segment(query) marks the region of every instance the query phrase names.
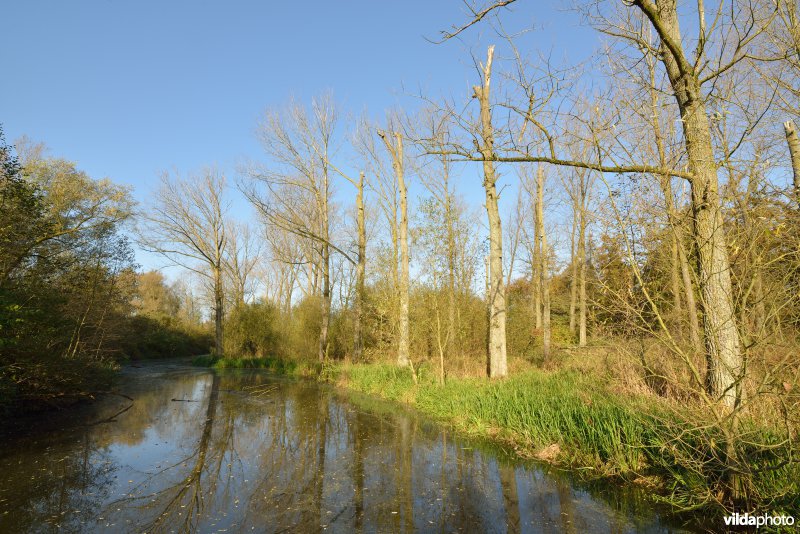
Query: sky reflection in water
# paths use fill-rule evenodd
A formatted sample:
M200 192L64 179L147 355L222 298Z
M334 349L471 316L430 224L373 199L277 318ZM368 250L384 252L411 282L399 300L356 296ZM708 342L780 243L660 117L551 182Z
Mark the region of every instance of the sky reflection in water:
M350 398L334 390L309 383L278 380L258 372L215 373L172 365L156 365L127 370L120 390L136 400L132 403L121 397L108 399L68 420L55 419L65 429L30 432L28 437L5 438L0 458L0 532L567 532L674 532L637 498L618 492L600 499L573 484L567 477L518 462L463 440L392 405ZM101 421L130 405L130 409L105 422Z

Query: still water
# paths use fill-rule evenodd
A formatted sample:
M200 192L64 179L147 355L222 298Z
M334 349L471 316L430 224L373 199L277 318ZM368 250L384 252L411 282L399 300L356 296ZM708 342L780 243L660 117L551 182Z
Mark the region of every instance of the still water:
M42 427L3 437L0 453L0 531L5 532L519 532L611 533L636 532L673 532L641 498L615 490L591 490L545 468L521 462L479 443L466 441L394 405L370 401L311 383L278 379L262 372L210 372L171 363L126 369L117 390L134 400L115 395L80 411L54 418Z

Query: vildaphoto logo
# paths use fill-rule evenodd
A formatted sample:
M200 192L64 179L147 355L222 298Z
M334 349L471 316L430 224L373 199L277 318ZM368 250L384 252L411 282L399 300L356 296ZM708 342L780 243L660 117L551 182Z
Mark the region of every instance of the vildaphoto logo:
M758 515L746 513L743 514L735 513L724 518L725 526L754 526L757 528L764 526L791 526L795 524L795 519L793 516L781 515L774 515L764 514Z

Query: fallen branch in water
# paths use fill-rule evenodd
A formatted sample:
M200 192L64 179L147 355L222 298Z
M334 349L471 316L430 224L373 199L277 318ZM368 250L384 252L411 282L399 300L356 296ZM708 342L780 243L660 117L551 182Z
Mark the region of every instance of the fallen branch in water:
M128 411L133 406L134 400L133 398L127 395L118 392L108 391L102 392L97 392L92 395L102 394L115 395L125 398L131 402L127 406L110 416L110 417L87 424L84 426L95 426L100 424L107 423L116 422L116 417Z

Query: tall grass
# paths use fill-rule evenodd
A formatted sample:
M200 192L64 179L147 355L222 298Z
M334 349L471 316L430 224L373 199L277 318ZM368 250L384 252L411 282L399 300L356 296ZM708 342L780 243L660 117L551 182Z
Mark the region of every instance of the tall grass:
M424 372L420 373L419 386L415 386L409 370L387 365L351 366L342 368L342 383L353 389L390 399L408 401L421 411L437 419L449 422L463 431L488 436L513 443L520 451L533 453L556 443L565 453L563 460L600 470L605 474L633 472L644 467L643 449L654 439L654 419L632 405L597 389L587 380L575 373L563 372L552 374L533 371L497 383L478 379L449 380L445 386L438 386Z

